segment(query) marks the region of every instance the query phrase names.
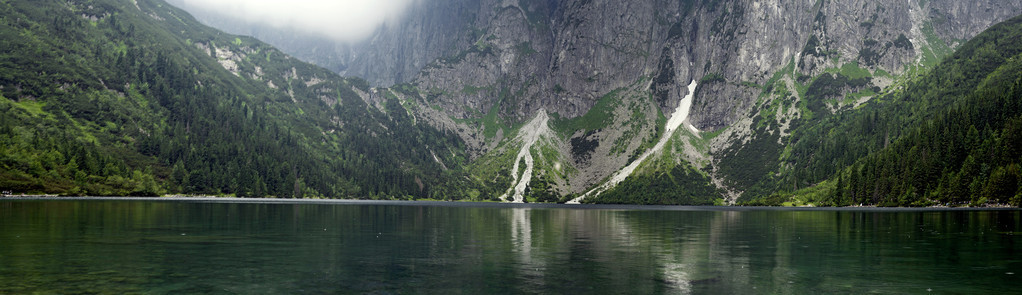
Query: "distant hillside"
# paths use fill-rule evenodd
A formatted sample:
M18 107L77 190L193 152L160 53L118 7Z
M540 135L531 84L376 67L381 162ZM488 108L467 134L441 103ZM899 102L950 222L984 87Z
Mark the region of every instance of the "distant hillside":
M290 58L272 47L251 38L228 35L199 24L186 13L158 0L46 0L42 1L2 1L0 8L0 89L0 188L18 193L52 193L74 195L156 195L166 193L209 194L231 194L239 196L396 198L428 197L445 170L444 163L456 168L463 155L457 140L424 125L416 125L394 98L376 97L380 108L365 103L372 94L365 81L344 79L331 72Z

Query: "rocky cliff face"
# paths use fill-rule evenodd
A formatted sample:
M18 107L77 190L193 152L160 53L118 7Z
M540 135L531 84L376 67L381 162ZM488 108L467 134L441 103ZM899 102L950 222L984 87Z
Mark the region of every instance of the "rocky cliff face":
M922 47L952 47L997 22L1022 12L1020 1L909 1L885 3L874 1L656 1L545 1L541 0L497 1L436 0L416 2L403 20L385 25L371 39L355 44L338 44L311 36L265 28L251 28L205 12L197 17L229 31L250 34L269 40L301 58L311 60L346 75L362 77L374 85L385 86L405 82L415 82L446 90L461 90L463 85L488 86L500 81L524 89L523 95L540 101L521 102L504 112L521 120L543 107L570 117L585 114L598 96L631 83L643 76L662 78L650 87L660 98L664 111L682 94L686 80L713 74L737 84L743 81L762 84L791 60L798 58L798 72L815 77L827 68L855 61L862 67L898 74L924 54ZM701 97L716 103L702 103L693 116L697 126L713 129L731 125L750 104L748 95L739 87L719 87ZM488 103L470 95L453 98L484 106ZM541 98L543 93L560 93L559 98Z
M665 111L683 95L685 82L711 74L735 85L701 89L714 93L702 93L694 121L698 127L714 129L731 125L748 110L757 91L744 90L740 82L763 84L790 61L796 59L799 73L815 77L827 68L857 61L860 67L898 75L923 55L926 48L954 46L957 41L970 37L995 22L1016 14L1022 5L1017 1L983 1L966 3L957 1L912 1L884 3L873 1L833 1L799 2L775 1L433 1L421 3L403 23L385 28L366 45L346 73L364 76L374 83L415 82L424 88L447 91L450 102L484 112L494 100L458 94L466 86L517 89L522 99L502 106L502 114L520 121L542 108L571 118L586 113L600 95L648 76L656 81L650 86ZM421 68L417 76L411 73Z
M578 118L590 113L602 98L616 90L651 99L618 99L630 105L617 107L636 111L617 111L618 115L655 117L659 114L668 115L686 93L689 80L700 81L689 122L702 131L728 130L699 153L723 158L723 149L750 140L753 120L771 101L787 99L796 104L807 100L805 88L820 75L835 77L863 73L836 91L842 95L822 96L824 109L833 113L848 105L861 103L898 81L899 77L935 63L957 45L992 24L1022 12L1022 1L736 1L490 1L438 1L436 6L421 6L405 24L384 29L370 47L380 54L363 57L359 62L384 65L380 69L394 68L389 65L400 60L418 62L431 55L439 56L413 77L407 76L409 64L388 78L384 69L367 75L377 82L406 81L431 94L423 103L444 110L442 114L461 121L496 114L498 124L512 126L528 120L541 110L561 118ZM657 131L656 120L636 120L640 135L628 137L625 124L616 118L594 130L567 130L564 141L594 140L597 147L587 161L574 161L573 166L581 172L571 177L569 192L580 193L627 163ZM789 122L804 116L807 111L791 108L771 114L780 124L765 131L786 136ZM485 154L506 137L463 134L477 154ZM429 45L410 48L402 42L421 44L429 32L443 32L448 46ZM449 7L456 7L460 17L447 22L427 21ZM622 152L611 152L614 142L628 142ZM486 129L485 124L462 124L460 129ZM633 104L654 104L656 110L645 110ZM843 93L861 94L848 101ZM714 161L701 164L696 161L695 166L705 168Z
M960 43L995 23L1022 12L1021 0L794 1L716 0L647 0L625 1L587 0L436 0L418 2L400 22L387 25L366 42L352 45L344 58L344 74L364 77L376 86L405 83L419 94L405 97L407 110L418 120L459 134L478 162L512 161L502 155L518 153L517 128L540 114L549 114L557 137L547 148L556 155L545 173L541 164L533 181L550 181L556 194L580 194L606 180L608 176L637 158L661 136L665 120L688 92L689 81L698 81L688 122L699 132L680 127L679 140L663 153L668 164L700 168L721 188L740 192L741 185L721 180L729 173L717 171L721 161L752 140L769 138L783 145L793 122L826 112L833 113L860 104L935 63ZM811 87L821 76L828 85Z

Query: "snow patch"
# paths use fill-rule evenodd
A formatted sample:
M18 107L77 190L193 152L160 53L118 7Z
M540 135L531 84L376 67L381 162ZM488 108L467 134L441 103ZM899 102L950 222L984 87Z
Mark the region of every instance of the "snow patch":
M437 163L441 166L444 171L448 170L448 169L444 163L441 160L435 153L432 149L429 150L432 156L436 163Z
M688 86L689 92L681 101L666 124L664 133L661 138L655 146L645 152L637 159L614 174L609 181L566 203L569 204L578 204L585 198L591 195L595 196L615 186L624 180L633 173L636 168L650 156L662 150L665 145L673 136L675 130L685 124L698 135L698 129L686 122L693 102L695 89L697 85L697 81L693 80Z
M511 195L513 203L523 203L525 190L528 186L531 180L534 164L534 160L530 151L532 146L539 140L542 135L550 136L552 132L549 128L547 123L549 118L544 110L541 109L535 118L521 128L515 140L520 140L523 144L517 155L512 168L512 186L499 198L506 203L509 195ZM523 158L525 161L525 171L519 176L518 172L520 163Z
M691 131L699 137L701 138L700 134L699 136L700 131L694 126L690 123L687 124L687 125Z

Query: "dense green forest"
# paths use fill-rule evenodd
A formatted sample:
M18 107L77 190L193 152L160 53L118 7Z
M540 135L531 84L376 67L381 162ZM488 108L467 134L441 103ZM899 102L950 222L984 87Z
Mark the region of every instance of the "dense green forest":
M900 89L878 98L858 109L843 111L802 124L793 134L789 144L790 154L781 158L780 165L788 167L780 176L764 178L743 196L747 205L777 205L792 201L828 206L867 205L891 206L978 205L993 203L1020 205L1022 194L1020 166L1022 162L1022 17L1017 17L992 27L965 44L931 71Z
M201 25L184 12L159 1L74 0L70 1L0 1L0 96L0 188L20 193L47 193L69 195L155 195L171 193L290 197L426 198L445 173L437 158L455 167L464 156L457 138L422 125L415 125L396 101L386 101L387 113L367 105L355 91L369 89L365 81L342 78L323 69L293 59L255 39L228 35Z
M717 187L713 185L709 177L686 165L676 165L671 170L660 173L637 174L629 176L628 180L598 195L586 200L587 203L640 204L661 205L714 205L722 193Z

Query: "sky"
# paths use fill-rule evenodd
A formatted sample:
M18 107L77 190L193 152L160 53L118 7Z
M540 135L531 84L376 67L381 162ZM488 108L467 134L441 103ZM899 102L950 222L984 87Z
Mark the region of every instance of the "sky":
M321 35L342 42L358 42L369 36L381 25L390 20L394 20L402 15L407 8L416 0L176 0L171 3L183 4L182 8L189 10L200 9L239 19L254 24L262 24L280 28L288 28L303 32Z

